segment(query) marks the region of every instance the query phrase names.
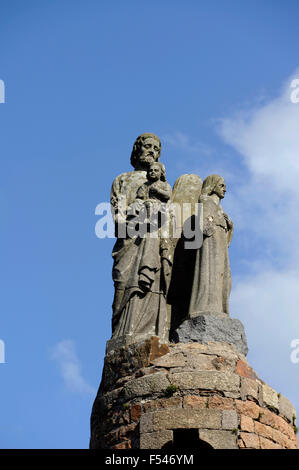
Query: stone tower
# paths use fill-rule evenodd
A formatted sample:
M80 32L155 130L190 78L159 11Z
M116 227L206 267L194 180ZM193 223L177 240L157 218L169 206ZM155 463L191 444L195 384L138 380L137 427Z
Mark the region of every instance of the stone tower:
M136 139L130 159L135 170L118 176L112 186L111 201L118 239L113 250L114 263L113 276L115 287L112 324L112 337L107 344L101 383L92 409L90 448L95 449L232 449L243 448L266 449L298 449L296 433L296 411L288 399L274 390L259 377L246 361L247 345L244 328L240 321L230 317L228 302L231 281L227 247L232 239L233 223L219 205L226 192L225 181L218 175L211 175L203 182L195 175L183 175L175 184L172 195L166 180L164 166L157 163L162 145L154 134L144 134ZM158 236L151 238L146 231L145 236L119 237L120 228L132 226L132 215L140 214L142 205L146 205L146 228L149 224L148 213L150 207L163 214L163 205L170 201L195 203L199 196L203 207L203 240L199 247L187 251L181 242L183 237L175 244L161 237L161 224L157 229ZM180 218L182 233L186 219Z
M232 344L217 341L204 343L194 342L161 344L156 336L146 341L123 347L115 351L111 351L106 354L101 385L93 407L91 422L91 448L122 449L138 448L143 449L168 449L181 447L227 449L245 448L264 449L296 449L298 444L295 432L296 413L294 407L283 395L279 394L260 379L248 363L245 356Z

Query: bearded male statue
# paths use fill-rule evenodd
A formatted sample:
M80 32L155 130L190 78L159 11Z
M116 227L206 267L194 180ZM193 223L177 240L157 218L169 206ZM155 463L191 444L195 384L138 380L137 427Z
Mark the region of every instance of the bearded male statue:
M151 164L159 160L161 149L161 143L159 138L155 135L151 133L144 133L138 137L135 141L131 155L131 164L135 170L121 174L115 178L112 185L110 202L115 225L115 233L117 240L114 246L112 254L114 261L112 274L115 290L113 305L112 328L112 334L119 320L120 312L124 294L129 277L131 267L134 262L132 250L132 239L127 236L126 231L126 216L128 207L136 200L137 191L147 180L147 171Z

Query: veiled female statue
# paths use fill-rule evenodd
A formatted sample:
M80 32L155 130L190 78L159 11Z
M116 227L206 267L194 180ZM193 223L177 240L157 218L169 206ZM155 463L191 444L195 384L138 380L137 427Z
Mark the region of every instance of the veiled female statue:
M229 217L223 210L220 204L220 200L224 198L226 190L226 185L224 179L218 175L210 175L204 180L199 202L203 203L203 244L197 251L196 256L194 276L189 311L189 317L195 317L204 313L225 313L229 315L229 297L231 289L231 273L228 253L228 249L233 233L233 224Z

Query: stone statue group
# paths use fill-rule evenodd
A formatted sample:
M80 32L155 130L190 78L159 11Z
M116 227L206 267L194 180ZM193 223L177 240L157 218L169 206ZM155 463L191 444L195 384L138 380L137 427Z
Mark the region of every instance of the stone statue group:
M173 188L167 183L165 168L159 161L161 150L161 141L155 134L146 133L138 137L134 144L131 156L131 163L134 170L117 176L112 185L111 194L111 207L115 225L116 242L113 251L113 278L115 290L113 306L111 347L128 344L154 336L158 336L162 342L167 342L171 333L187 318L194 318L202 314L229 315L229 298L231 287L231 277L228 253L228 248L233 234L233 223L219 204L226 194L226 183L220 175L210 175L202 182L198 175L182 175L176 182ZM174 214L169 215L167 209L173 202L182 207L186 202L192 207L200 203L201 210L201 227L202 243L195 248L187 248L183 227L187 223L199 226L199 215L191 210L187 221L185 215L178 221L181 237L175 238L172 231L165 233L165 229L174 224Z

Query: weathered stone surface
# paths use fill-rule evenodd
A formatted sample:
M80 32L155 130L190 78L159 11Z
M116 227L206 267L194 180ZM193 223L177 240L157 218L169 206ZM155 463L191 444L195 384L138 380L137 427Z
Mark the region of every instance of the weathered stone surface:
M208 398L206 397L202 397L194 395L184 396L184 403L183 401L184 407L185 408L207 408L208 400Z
M262 423L272 427L273 428L278 430L279 428L279 418L276 414L272 412L267 409L263 408L262 410L260 407L259 421Z
M236 392L240 391L239 390L240 378L238 375L228 372L227 373L215 371L196 371L192 372L184 372L172 374L169 374L169 379L171 383L176 385L183 390L187 389L216 390Z
M157 393L165 391L168 386L169 386L169 382L164 373L158 373L142 377L132 380L125 385L123 389L125 400L133 399L134 397L151 395L153 393Z
M131 442L129 439L128 441L122 442L117 444L112 447L113 449L117 450L126 449L130 449L132 448L131 443Z
M162 430L164 431L160 431L149 433L144 433L140 435L140 449L161 449L162 447L173 439L173 432L170 430Z
M132 423L125 426L123 426L120 428L119 429L119 439L122 441L131 440L132 437L134 437L136 429L137 423Z
M225 410L230 410L234 409L234 400L231 398L227 398L215 395L213 396L208 398L208 407L211 408Z
M224 357L217 357L212 359L212 364L216 370L223 371L234 371L235 363L235 359Z
M253 433L255 432L254 422L252 418L248 416L241 414L240 419L240 424L241 430L246 432Z
M171 397L169 398L164 398L152 400L148 401L143 404L144 410L146 413L152 411L159 410L157 409L174 408L181 408L182 406L182 398L180 397Z
M246 401L245 402L238 400L236 400L235 405L236 403L236 408L237 412L241 413L254 419L258 419L260 414L260 410L261 410L259 406L252 402Z
M224 213L219 201L224 197L226 189L225 181L221 176L214 174L206 177L203 183L200 201L202 205L203 215L203 223L202 232L204 236L202 243L196 254L191 297L189 307L189 317L195 317L204 312L210 312L214 315L217 312L223 312L229 315L229 298L231 287L231 278L228 249L233 233L233 224L228 215Z
M141 434L146 433L150 433L154 431L153 419L154 413L152 412L147 412L149 413L144 413L141 415L139 425Z
M262 437L260 437L260 443L261 449L282 449L283 447L281 445L277 444L270 440L266 438Z
M151 338L141 342L136 342L127 346L123 346L115 350L111 349L111 351L106 354L104 363L103 374L100 389L105 392L113 388L119 379L129 377L137 371L148 366L151 361L168 353L169 352L169 348L167 344L160 343L159 338L153 335Z
M238 427L238 417L236 411L232 410L224 410L222 413L222 429L226 430L230 430L237 429Z
M243 354L246 355L248 350L245 332L244 328L240 320L231 318L227 315L223 314L203 314L186 320L175 330L174 337L175 342L185 343L194 342L204 343L211 342L224 342L232 344Z
M184 367L186 364L186 359L183 354L183 353L179 352L177 353L164 355L164 356L154 360L150 362L157 367L169 368L178 367Z
M192 428L219 429L221 428L221 412L217 410L201 409L177 409L175 413L171 409L163 411L158 411L142 415L140 425L142 432L152 432L167 429Z
M135 404L137 405L133 405L130 409L130 416L132 421L137 422L139 421L142 411L142 408L140 404Z
M201 431L221 431L229 434L213 434L215 440L209 442L214 448L234 448L235 445L240 448L298 448L298 442L293 429L293 416L295 410L288 400L278 394L259 379L249 378L245 375L253 376L245 358L234 346L223 343L186 343L170 344L168 352L161 349L157 341L157 348L152 348L152 340L141 346L131 345L127 357L123 356L124 363L115 355L111 354L113 366L112 374L114 378L118 364L122 374L130 369L130 355L136 353L141 355L133 359L133 374L119 378L115 389L104 393L100 390L95 402L91 425L92 425L91 448L135 448L140 446L140 438L144 434L144 448L161 448L167 442L172 441L172 430L183 428L195 428ZM170 384L178 387L172 396L166 394ZM194 368L200 364L212 370ZM144 364L148 364L136 370L137 365ZM217 371L217 367L225 367ZM156 357L162 351L163 355ZM278 408L273 406L278 403ZM190 366L190 370L185 369Z
M266 438L271 439L273 438L273 430L271 427L256 421L255 424L255 432L260 436L262 436Z
M240 359L239 359L236 366L236 373L243 377L244 377L255 380L258 378L257 375L253 369L246 363Z
M285 448L293 448L294 442L287 438L286 435L277 430L273 429L273 440L277 443Z
M224 391L223 393L224 397L236 399L239 399L240 397L240 390L236 391L238 392L230 392Z
M279 431L283 433L290 439L294 439L295 435L294 430L292 425L287 423L285 419L281 417L277 417L278 429Z
M276 408L277 409L279 408L278 401L278 396L277 392L270 387L266 384L262 384L261 391L261 398L264 404L264 405Z
M215 449L237 449L237 437L231 431L215 430L199 430L199 438L208 443Z
M287 398L280 394L279 399L279 405L278 403L279 410L279 414L285 417L289 421L292 423L293 423L293 417L296 416L296 411L295 409L291 403Z
M260 443L259 438L256 434L252 433L242 432L240 434L240 439L243 441L245 448L259 449L260 447Z
M146 133L137 137L134 143L130 161L135 170L117 176L113 182L110 197L112 215L115 223L115 233L118 238L113 249L113 258L114 262L112 272L115 289L113 305L112 330L112 338L107 344L107 351L117 348L123 344L129 344L156 334L167 343L168 337L168 318L166 302L166 294L167 288L164 274L169 274L171 263L171 255L166 245L169 240L164 241L164 255L169 261L167 272L162 268L161 231L155 227L157 236L141 236L136 240L130 229L130 222L145 210L154 204L160 215L163 211L162 203L166 203L170 199L172 191L170 186L166 181L165 166L158 161L161 150L161 143L158 137L150 133ZM151 226L139 217L139 222L145 229L146 235L151 235L153 227L152 218L147 211Z
M241 396L242 400L252 399L252 398L258 401L259 391L259 386L255 379L253 380L249 378L241 377Z
M194 369L199 370L220 370L216 368L219 367L218 364L214 364L214 362L219 358L216 355L200 354L197 352L190 352L190 353L186 355L187 362L188 366ZM214 366L216 365L217 367Z

